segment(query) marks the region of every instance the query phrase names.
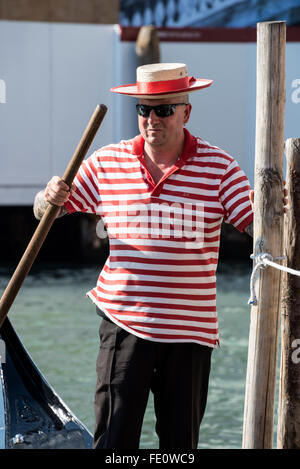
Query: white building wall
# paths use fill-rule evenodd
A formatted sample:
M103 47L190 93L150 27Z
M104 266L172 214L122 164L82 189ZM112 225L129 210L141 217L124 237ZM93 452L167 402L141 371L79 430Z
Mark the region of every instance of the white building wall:
M104 103L108 106L109 111L91 147L91 151L114 140L113 115L113 97L109 90L114 72L115 36L113 26L82 25L28 22L0 21L0 78L4 80L6 85L6 103L0 105L0 205L31 205L37 191L41 189L54 174L62 175L97 104Z
M96 136L89 153L103 145L136 135L138 131L136 122L135 99L110 93L109 89L116 85L135 82L135 70L137 63L134 42L120 42L117 27L110 25L94 25L0 21L0 79L6 84L6 100L0 102L0 205L31 205L37 191L41 189L54 174L62 175L71 157L96 105L101 102L108 106L108 112ZM237 159L253 184L255 144L256 43L161 42L161 61L186 62L190 75L214 79L214 84L209 88L191 94L193 109L191 119L187 127L191 132L228 151ZM300 137L300 74L299 63L300 43L287 43L287 79L286 122L285 137Z
M193 43L172 44L168 43L162 50L162 60L177 61L184 57L190 73L196 77L212 78L214 82L210 88L201 90L190 95L190 99L193 106L193 112L188 128L194 134L203 138L213 144L221 147L237 159L242 167L250 175L252 170L253 148L249 146L249 131L254 124L253 108L249 116L249 107L248 96L255 88L255 81L251 80L248 71L248 65L251 55L255 50L255 44Z

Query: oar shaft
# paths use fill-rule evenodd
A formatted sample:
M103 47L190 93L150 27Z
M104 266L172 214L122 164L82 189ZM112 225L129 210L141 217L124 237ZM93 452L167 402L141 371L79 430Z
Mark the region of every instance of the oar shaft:
M29 271L48 233L60 209L60 206L49 205L42 218L16 269L1 298L0 303L0 327L1 327L19 290ZM87 126L68 166L63 176L63 179L70 187L80 166L107 111L107 107L102 104L97 106Z

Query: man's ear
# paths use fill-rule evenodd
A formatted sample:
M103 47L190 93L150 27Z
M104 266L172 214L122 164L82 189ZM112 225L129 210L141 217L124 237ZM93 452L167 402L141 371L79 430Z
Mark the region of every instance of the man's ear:
M185 125L189 120L192 108L192 106L189 102L185 107L184 122Z

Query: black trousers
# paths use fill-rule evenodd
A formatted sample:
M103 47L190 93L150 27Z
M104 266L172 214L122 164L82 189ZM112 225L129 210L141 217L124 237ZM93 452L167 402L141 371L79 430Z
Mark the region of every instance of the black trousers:
M199 437L199 429L204 413L206 405L212 348L193 343L160 343L139 338L119 327L107 319L103 319L100 328L100 349L97 361L97 372L98 376L95 395L95 424L94 449L138 449L142 425L150 390L153 392L156 418L156 432L158 436L160 449L196 449Z

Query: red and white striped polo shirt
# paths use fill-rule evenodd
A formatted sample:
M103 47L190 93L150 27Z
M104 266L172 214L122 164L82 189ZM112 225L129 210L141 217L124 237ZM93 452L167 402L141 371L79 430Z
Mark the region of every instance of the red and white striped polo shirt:
M65 206L70 213L77 211L95 213L100 215L109 236L110 254L99 276L96 287L87 293L94 303L116 324L139 337L150 340L166 342L194 342L213 347L218 344L218 323L216 307L216 280L221 224L223 219L241 231L252 221L253 216L249 199L249 182L235 160L224 151L192 135L185 128L185 146L180 158L159 183L155 184L145 164L143 154L144 141L141 135L129 140L101 148L84 161L74 181L76 189Z

